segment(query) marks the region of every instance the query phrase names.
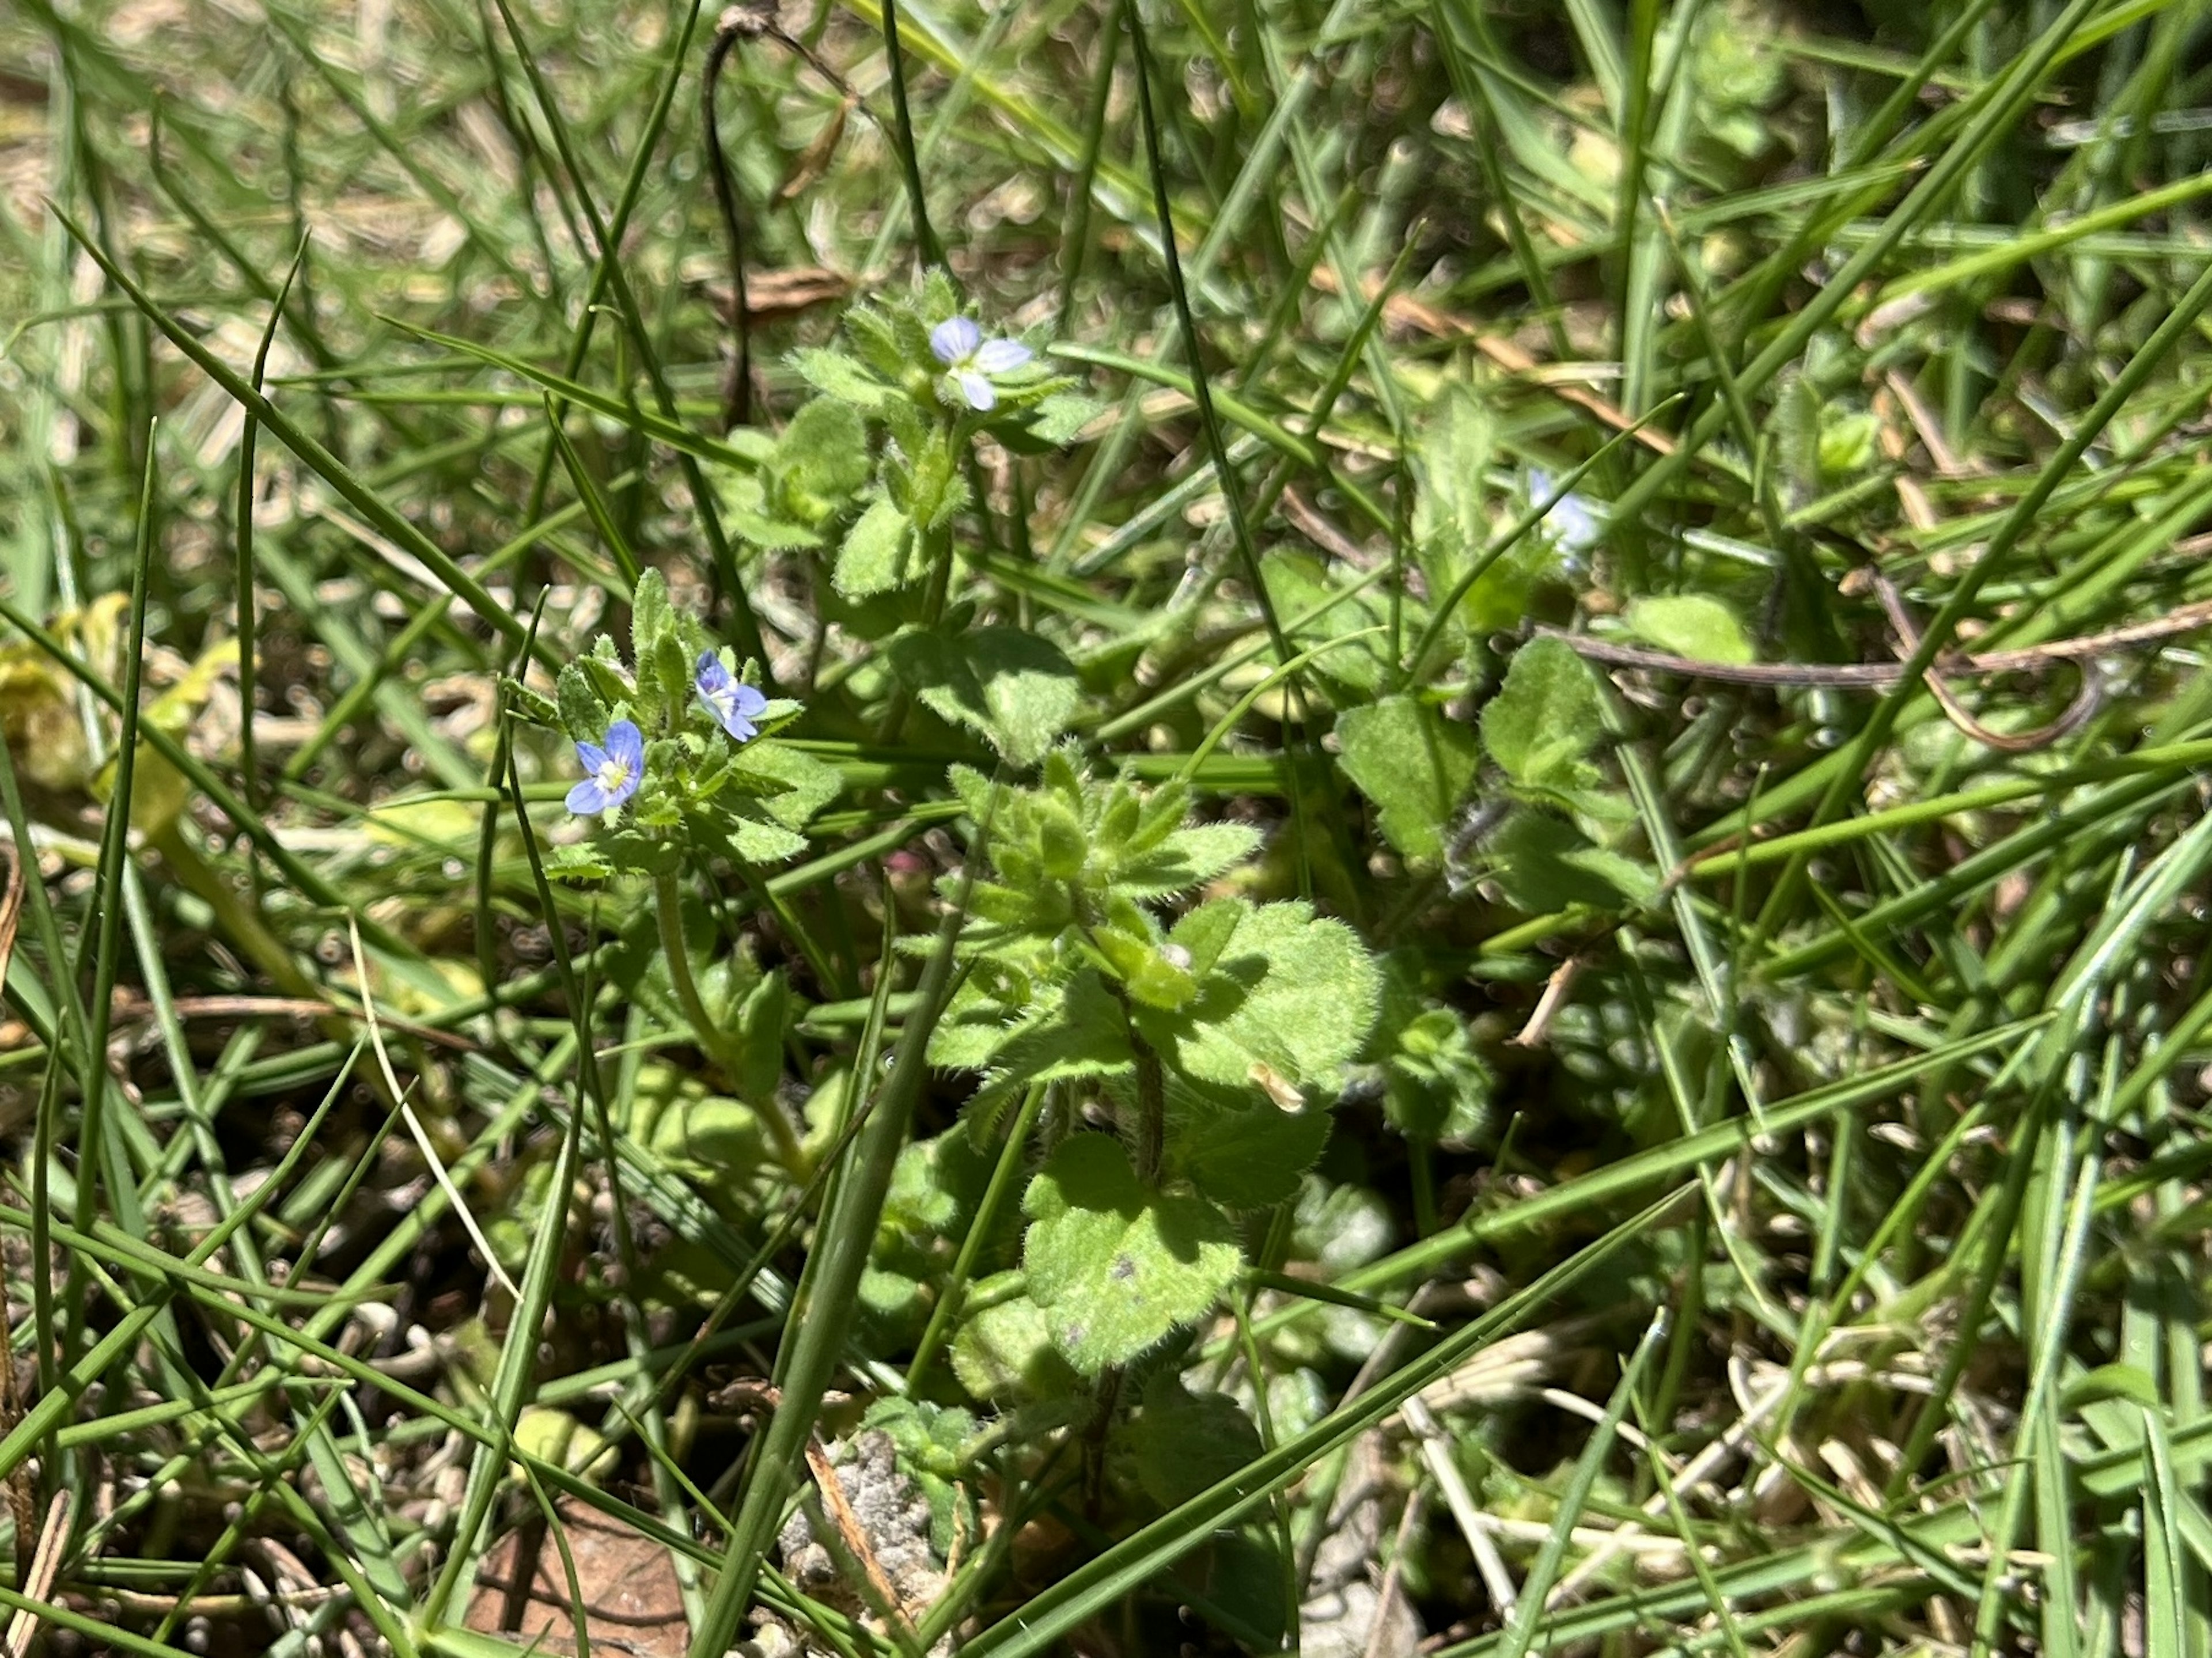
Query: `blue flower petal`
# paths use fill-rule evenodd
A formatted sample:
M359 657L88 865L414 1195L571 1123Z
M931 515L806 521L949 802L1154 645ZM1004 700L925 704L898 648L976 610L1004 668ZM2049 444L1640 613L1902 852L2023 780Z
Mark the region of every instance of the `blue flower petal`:
M939 361L949 367L962 362L975 351L981 341L980 325L970 318L955 316L933 326L930 337L931 349Z
M579 741L575 745L580 766L586 774L595 774L606 762L609 756L605 750L597 744Z
M633 721L623 720L614 722L609 728L606 742L607 755L627 768L632 780L630 788L634 791L636 780L641 778L644 757L642 736L639 728Z
M1561 499L1549 516L1559 544L1573 552L1585 552L1596 546L1604 538L1602 527L1578 495L1571 493Z
M574 785L566 796L567 811L578 816L596 815L605 811L614 802L595 777L587 777Z
M731 737L742 744L758 733L750 717L760 714L767 707L767 699L757 689L740 683L716 655L708 652L700 658L695 687L704 706Z
M990 380L982 374L970 370L957 371L954 376L963 398L971 408L978 412L988 412L994 409L997 400L996 392Z
M986 374L1000 374L1018 368L1030 361L1034 354L1029 346L1011 338L996 338L983 343L974 352L971 360L972 367Z

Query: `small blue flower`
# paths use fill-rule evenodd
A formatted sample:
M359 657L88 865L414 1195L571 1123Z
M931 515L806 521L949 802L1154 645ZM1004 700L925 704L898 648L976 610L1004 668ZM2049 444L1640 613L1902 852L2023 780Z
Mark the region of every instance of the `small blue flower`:
M698 659L695 686L701 701L733 740L742 744L758 734L755 720L764 712L769 703L763 694L754 687L739 682L714 652L703 652Z
M1011 338L983 339L979 325L971 319L958 315L937 324L929 335L932 352L945 367L969 406L977 412L988 412L995 407L998 393L991 378L1019 368L1031 360L1033 354L1030 347Z
M614 721L607 731L605 747L580 741L575 747L586 776L572 788L566 799L567 810L576 815L597 815L626 802L639 788L644 768L643 741L639 727L628 719Z
M1570 554L1582 554L1595 547L1603 538L1603 527L1579 494L1569 492L1552 504L1542 523L1555 543ZM1551 498L1553 489L1551 477L1544 468L1530 467L1527 476L1531 505L1541 505Z

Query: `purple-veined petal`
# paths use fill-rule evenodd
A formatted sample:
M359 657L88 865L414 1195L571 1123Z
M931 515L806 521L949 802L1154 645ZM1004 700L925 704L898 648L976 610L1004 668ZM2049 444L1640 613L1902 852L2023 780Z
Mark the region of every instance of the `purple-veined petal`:
M931 331L930 342L933 353L939 361L949 367L962 362L975 351L981 340L980 326L973 319L957 316L937 324Z
M734 681L713 700L715 714L732 738L740 744L749 741L759 733L754 720L767 709L767 698L757 688Z
M702 653L697 661L695 684L701 694L710 698L726 689L732 683L733 676L714 652L708 650Z
M605 811L613 802L594 775L576 783L568 793L565 804L568 812L579 816L596 815Z
M605 790L609 804L612 805L618 805L625 802L635 793L641 782L641 771L631 771L623 774L614 786Z
M641 777L643 768L643 743L641 730L632 720L623 720L614 722L609 728L606 742L606 754L612 759L621 763L634 780Z
M726 689L705 699L714 717L729 736L741 744L755 734L757 729L738 711L734 690Z
M987 376L971 370L956 372L955 378L963 398L971 408L979 412L988 412L995 407L998 397L995 389Z
M987 374L998 374L1010 372L1023 366L1030 361L1034 354L1029 346L1011 338L997 338L984 343L973 353L971 367Z
M606 750L597 744L579 741L575 745L580 764L586 775L593 775L605 764L609 757Z

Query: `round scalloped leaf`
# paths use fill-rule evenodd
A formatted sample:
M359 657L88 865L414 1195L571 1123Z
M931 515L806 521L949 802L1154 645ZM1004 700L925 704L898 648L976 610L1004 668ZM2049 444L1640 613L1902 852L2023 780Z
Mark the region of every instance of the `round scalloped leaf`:
M1141 1354L1176 1329L1204 1317L1235 1278L1243 1260L1234 1230L1223 1212L1200 1198L1150 1191L1139 1181L1119 1142L1104 1134L1082 1133L1064 1141L1030 1186L1024 1202L1031 1221L1024 1239L1024 1267L1031 1298L1042 1309L1054 1345L1077 1369L1091 1376Z

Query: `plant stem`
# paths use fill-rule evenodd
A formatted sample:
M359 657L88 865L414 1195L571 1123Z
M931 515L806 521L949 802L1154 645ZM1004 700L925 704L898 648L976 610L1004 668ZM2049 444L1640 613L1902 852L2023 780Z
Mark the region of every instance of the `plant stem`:
M663 951L680 1008L712 1064L735 1086L742 1075L742 1054L706 1008L690 966L683 933L681 891L675 872L668 871L655 877L656 908ZM750 1102L775 1144L778 1158L796 1180L806 1178L806 1157L794 1127L773 1098Z
M1136 1173L1146 1186L1156 1187L1159 1184L1164 1135L1164 1090L1162 1064L1158 1054L1132 1027L1130 1035L1134 1054L1137 1102L1136 1144Z

